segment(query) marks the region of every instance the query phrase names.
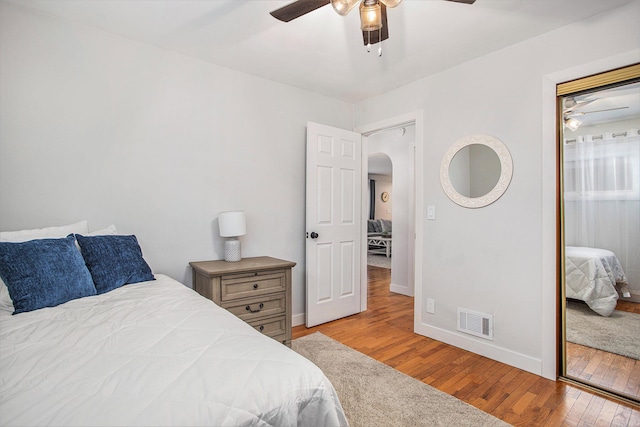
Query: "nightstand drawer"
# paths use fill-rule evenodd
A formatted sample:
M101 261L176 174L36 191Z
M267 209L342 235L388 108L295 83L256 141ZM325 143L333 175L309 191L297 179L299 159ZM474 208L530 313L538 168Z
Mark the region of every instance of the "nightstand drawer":
M286 288L285 271L281 270L279 271L274 271L263 274L237 275L231 275L223 277L221 281L221 301L230 301L235 299L256 297L256 296L278 292L285 292Z
M250 325L260 332L270 337L274 337L286 334L286 325L285 316L277 316L279 317L268 318L256 321L249 322Z
M247 299L239 301L233 301L222 304L222 307L226 309L241 319L248 322L269 316L273 316L286 313L286 302L285 293L269 295L257 298Z
M296 265L294 262L268 257L252 257L236 262L228 262L221 260L190 262L193 272L193 289L205 297L210 299L264 334L290 347L291 343L292 310L291 291L292 284L291 269Z

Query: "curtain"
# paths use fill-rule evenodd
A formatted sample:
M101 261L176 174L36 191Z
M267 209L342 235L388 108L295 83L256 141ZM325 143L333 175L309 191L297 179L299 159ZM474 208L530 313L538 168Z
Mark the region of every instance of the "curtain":
M369 179L369 219L373 220L374 218L375 220L375 180L371 179Z
M565 140L564 151L564 195L565 240L567 246L579 246L606 249L615 253L625 270L631 288L640 289L640 137L636 128L623 133L582 136L572 140Z

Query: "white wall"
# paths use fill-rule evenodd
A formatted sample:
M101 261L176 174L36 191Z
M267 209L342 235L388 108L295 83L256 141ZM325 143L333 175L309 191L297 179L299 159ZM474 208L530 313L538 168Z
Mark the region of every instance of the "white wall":
M422 268L423 283L417 285L416 294L419 320L416 328L419 332L550 378L555 377L555 241L555 166L554 155L555 139L545 110L555 102L553 91L549 94L548 76L570 69L572 75L584 71L585 75L600 71L583 65L626 53L632 63L640 60L640 29L636 21L640 13L640 2L636 1L615 11L571 25L488 55L357 104L354 123L358 127L416 110L424 110L424 164L424 181L421 189L425 205L437 206L436 221L423 221L423 257L415 267ZM465 209L450 201L439 185L439 170L441 159L451 144L463 136L478 133L490 134L504 142L513 156L514 176L505 195L493 204L481 209ZM494 315L494 341L489 341L456 332L456 311L460 307ZM436 299L435 314L426 314L425 298ZM570 49L566 49L567 40L580 40Z
M298 262L293 271L293 314L304 313L304 284L305 128L308 120L343 128L351 128L352 106L346 103L243 74L144 44L33 12L4 2L0 4L0 230L10 230L64 224L87 218L91 230L115 224L120 232L137 234L146 258L156 273L165 273L191 286L190 261L223 258L223 244L217 230L217 212L244 208L247 216L247 235L241 238L244 256L267 255Z
M392 184L392 177L388 175L369 174L369 179L375 180L375 193L374 197L375 209L375 219L383 219L392 220L393 193ZM382 201L381 196L383 192L387 192L389 195L389 200L386 202Z

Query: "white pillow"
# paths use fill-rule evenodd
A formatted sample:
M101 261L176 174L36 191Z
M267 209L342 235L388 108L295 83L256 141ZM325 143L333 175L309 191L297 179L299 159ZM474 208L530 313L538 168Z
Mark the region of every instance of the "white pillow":
M49 238L63 238L70 234L88 234L88 222L84 220L79 222L65 226L51 227L44 228L5 232L0 232L0 242L11 242L18 243L36 239ZM7 311L13 313L14 309L12 301L9 294L8 289L0 277L0 310ZM113 229L115 232L115 227L111 226Z
M88 222L84 220L76 223L64 226L42 228L16 231L0 232L0 242L23 242L36 239L51 238L63 238L71 234L82 234L86 235L88 232Z
M112 224L104 229L94 231L84 235L92 236L105 235L116 235L117 231L115 225ZM79 234L83 234L81 233L76 233Z
M11 313L15 310L10 296L6 285L0 277L0 311L6 311Z

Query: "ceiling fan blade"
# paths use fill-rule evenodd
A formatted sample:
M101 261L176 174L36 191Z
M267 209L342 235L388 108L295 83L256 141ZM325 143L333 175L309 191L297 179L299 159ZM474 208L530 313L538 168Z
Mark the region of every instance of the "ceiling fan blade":
M288 22L315 10L328 4L330 4L330 0L298 0L271 12L270 13L272 16L284 22Z
M586 99L577 101L572 96L565 101L565 108L563 111L564 114L572 113L578 109L590 104L599 98L590 99Z
M472 4L477 0L448 0L446 1L451 1L456 2L468 4Z
M370 32L366 31L362 31L364 44L365 46L369 44L373 45L381 41L383 41L389 38L389 34L388 30L386 6L382 3L380 3L381 9L381 14L382 28L379 30L375 30Z
M597 113L617 110L626 109L630 108L627 106L623 106L625 107L620 107L604 109L596 110L581 112L573 112L567 115L570 116L582 116L588 114Z

